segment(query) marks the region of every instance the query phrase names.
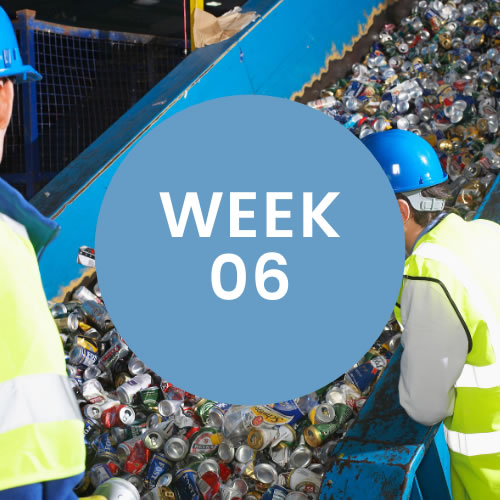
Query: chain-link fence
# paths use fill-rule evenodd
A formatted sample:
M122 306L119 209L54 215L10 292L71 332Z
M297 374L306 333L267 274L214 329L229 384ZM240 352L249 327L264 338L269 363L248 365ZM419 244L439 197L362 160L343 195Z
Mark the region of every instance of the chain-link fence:
M0 174L29 198L66 166L184 58L184 41L152 36L77 28L49 23L35 19L35 11L17 11L17 19L13 21L18 39L23 60L35 67L44 77L40 82L18 86L12 120L6 139L5 149Z

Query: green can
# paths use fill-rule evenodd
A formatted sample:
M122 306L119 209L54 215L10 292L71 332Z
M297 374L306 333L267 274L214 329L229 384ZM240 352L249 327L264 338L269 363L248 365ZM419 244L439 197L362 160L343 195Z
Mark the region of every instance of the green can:
M335 410L336 418L334 422L338 423L338 427L340 430L353 415L353 411L351 407L345 404L339 403L333 404Z
M335 434L339 427L338 422L335 420L334 422L323 424L316 424L308 426L304 431L304 436L306 441L308 445L314 448L321 446L327 440Z
M160 390L158 386L153 386L140 391L140 396L142 403L146 408L151 409L157 406L159 399L160 394Z
M195 412L198 416L204 425L205 423L206 425L210 411L217 403L213 401L204 399L201 399L198 403L195 408Z

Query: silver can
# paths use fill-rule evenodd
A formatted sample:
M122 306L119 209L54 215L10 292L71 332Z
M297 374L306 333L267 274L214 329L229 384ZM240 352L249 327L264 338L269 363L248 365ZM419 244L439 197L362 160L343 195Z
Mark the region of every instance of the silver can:
M113 328L113 324L106 309L103 305L92 300L86 300L81 304L81 309L86 318L86 322L87 322L96 328L101 332L104 333Z
M257 480L262 483L272 485L278 482L278 474L275 467L269 463L258 463L254 468L254 473Z
M324 403L314 406L309 412L309 419L312 424L320 424L329 423L334 421L336 417L335 411L333 405L328 403Z
M207 419L206 425L217 429L221 429L223 424L224 418L224 413L221 408L215 406L210 409L208 414Z
M235 454L235 458L239 463L244 464L248 463L249 462L254 459L255 455L254 451L250 446L246 445L241 445L236 449Z
M88 300L93 301L97 303L102 303L102 301L93 293L87 288L84 286L80 286L73 292L72 296L73 300L75 300L81 303L82 303Z
M97 420L101 418L102 411L100 406L96 404L86 404L83 408L83 413L85 417Z
M343 388L335 386L327 391L325 398L326 402L333 406L333 405L338 403L345 404L346 404L346 400L345 393L342 389Z
M274 463L281 467L285 467L289 461L290 457L290 447L285 445L277 445L279 446L271 447L269 453L271 458Z
M164 421L164 417L157 413L151 413L147 418L146 422L146 426L151 429L156 428L157 425Z
M63 317L68 315L68 310L65 304L66 303L54 303L50 308L52 316L55 318Z
M129 406L123 406L119 411L118 416L119 420L125 425L132 425L136 419L136 415L134 409Z
M152 451L157 451L163 446L165 442L163 437L161 433L153 429L149 429L142 434L142 439L146 447L147 448Z
M157 481L157 486L164 486L168 487L172 483L173 477L172 473L168 472L164 473L165 474L160 475Z
M124 404L131 403L135 395L141 390L147 388L151 384L152 380L151 375L148 374L136 375L133 379L132 379L124 383L117 388L116 393L119 400Z
M98 377L103 374L102 373L101 369L96 365L91 365L85 369L83 376L85 381L86 380L94 379Z
M179 408L182 406L182 401L167 400L163 400L158 403L158 411L161 415L165 417L169 417L177 413Z
M294 450L290 456L289 464L290 468L294 468L307 467L311 464L312 458L312 452L310 448L304 445L300 445Z
M129 373L133 376L138 375L145 373L146 369L145 365L140 359L135 356L134 356L129 360L128 365L128 369Z
M321 476L313 472L306 468L298 468L291 471L289 478L289 485L292 490L303 491L308 493L319 494L320 489L322 480Z
M78 330L79 324L79 316L77 312L72 312L66 316L62 316L60 317L54 318L54 321L60 333L67 333L69 334L74 333Z
M230 463L234 458L235 454L235 450L233 446L226 441L223 441L218 447L217 454L218 452L218 456L222 462L226 463Z
M94 496L100 495L104 496L108 500L140 500L140 494L136 487L130 482L122 478L111 478L104 482L97 488L93 494Z
M216 460L210 458L202 461L199 466L197 472L199 478L201 478L205 473L209 472L213 472L219 476L220 470L219 471L219 466Z
M173 461L179 461L185 458L189 451L189 443L187 439L183 436L173 436L165 443L164 448L164 453L167 457L169 459Z

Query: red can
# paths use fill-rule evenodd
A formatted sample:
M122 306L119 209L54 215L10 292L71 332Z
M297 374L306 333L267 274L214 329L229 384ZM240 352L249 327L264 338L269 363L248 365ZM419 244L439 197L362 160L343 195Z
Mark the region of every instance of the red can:
M139 440L135 445L133 449L127 459L124 466L125 471L131 474L141 474L145 469L149 461L151 451L147 448L142 440Z

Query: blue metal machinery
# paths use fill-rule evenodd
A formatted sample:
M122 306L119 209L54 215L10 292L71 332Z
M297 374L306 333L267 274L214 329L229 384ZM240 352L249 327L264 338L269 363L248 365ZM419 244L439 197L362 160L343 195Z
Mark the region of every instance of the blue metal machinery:
M342 58L373 23L374 17L396 1L360 0L346 10L343 3L326 0L307 2L300 0L249 0L243 10L256 10L262 17L229 40L193 52L43 189L32 201L40 210L56 219L62 227L61 235L48 248L41 262L42 276L47 298L59 299L87 277L82 267L76 264L76 254L81 245L94 246L94 234L100 205L110 180L123 159L142 137L163 120L187 107L209 99L236 94L264 94L287 98L302 94L306 87L326 71L329 62ZM399 404L397 386L400 352L394 356L357 420L337 447L331 471L326 475L321 494L322 499L450 499L448 483L448 453L440 428L422 426L409 419ZM480 216L500 221L500 176L479 212ZM198 133L193 123L193 142ZM166 158L164 168L171 168Z
M399 404L398 387L400 360L402 348L399 348L377 384L374 391L363 408L356 422L337 446L334 451L335 458L331 469L326 475L321 492L321 500L340 499L386 499L419 500L423 499L446 500L451 498L449 490L449 457L441 426L426 427L411 420Z

